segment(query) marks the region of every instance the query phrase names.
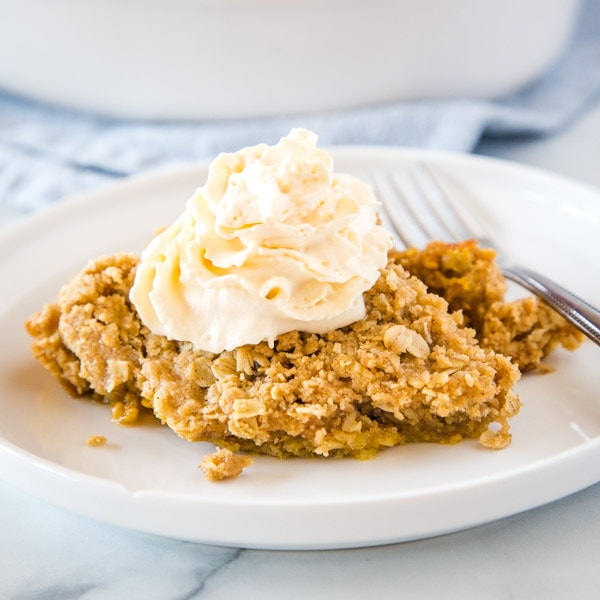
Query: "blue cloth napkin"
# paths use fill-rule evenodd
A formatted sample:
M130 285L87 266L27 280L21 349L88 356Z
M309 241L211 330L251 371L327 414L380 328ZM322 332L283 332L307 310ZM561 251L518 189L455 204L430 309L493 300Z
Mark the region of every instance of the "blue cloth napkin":
M510 97L489 101L471 99L437 100L398 103L330 113L244 120L184 123L164 122L157 123L109 119L53 107L0 92L0 206L14 213L29 213L70 194L94 187L117 178L177 163L213 158L219 151L231 151L260 142L274 143L294 126L308 127L318 133L321 145L349 144L399 145L472 152L482 138L493 136L524 136L549 134L565 126L600 96L600 1L588 0L583 5L580 21L569 47L545 75Z

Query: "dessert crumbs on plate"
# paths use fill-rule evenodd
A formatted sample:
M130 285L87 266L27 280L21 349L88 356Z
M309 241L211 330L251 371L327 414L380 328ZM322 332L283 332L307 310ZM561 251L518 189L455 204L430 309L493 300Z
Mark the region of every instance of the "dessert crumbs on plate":
M541 361L558 344L572 351L584 340L580 333L534 297L508 303L503 300L506 285L495 263L493 251L479 249L473 241L460 244L431 243L425 250L393 251L376 284L364 294L367 316L352 325L322 334L292 332L278 336L272 348L265 342L215 354L194 349L190 343L172 341L150 332L140 320L128 297L139 258L129 254L108 255L93 261L62 289L56 301L32 316L25 326L33 338L32 351L42 364L75 396L88 395L111 405L114 419L122 423L134 422L141 411L151 411L185 440L211 442L226 450L205 458L203 471L211 481L219 478L219 473L235 473L246 465L248 458L232 454L237 451L283 456L316 456L368 458L388 447L411 442L453 443L473 437L486 447L500 449L511 443L509 420L517 414L521 404L513 389L521 371L544 370Z
M244 469L252 464L252 458L249 456L235 453L225 448L220 448L216 451L205 455L200 463L199 467L208 481L215 482L238 477Z
M105 445L107 443L107 439L105 436L96 434L89 437L86 442L87 445L93 447L97 447Z

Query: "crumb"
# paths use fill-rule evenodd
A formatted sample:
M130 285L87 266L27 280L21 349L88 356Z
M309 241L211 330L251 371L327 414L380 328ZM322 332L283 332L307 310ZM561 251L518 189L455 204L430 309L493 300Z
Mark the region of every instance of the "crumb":
M226 448L221 448L215 452L204 456L199 467L208 481L215 482L238 477L244 469L252 464L252 458L245 455L235 454Z
M86 443L88 446L95 447L106 445L107 439L105 436L101 435L92 435L87 439Z

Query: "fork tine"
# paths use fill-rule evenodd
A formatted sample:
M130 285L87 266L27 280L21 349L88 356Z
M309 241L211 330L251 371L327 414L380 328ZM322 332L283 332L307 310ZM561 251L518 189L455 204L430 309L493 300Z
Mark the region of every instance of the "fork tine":
M479 224L465 208L461 203L457 202L455 196L448 191L448 186L443 184L441 177L430 164L424 162L419 165L419 172L421 177L426 177L431 188L444 207L447 220L446 227L451 231L455 241L461 241L469 238L482 239L486 237L482 232ZM453 224L451 224L449 216L451 216L451 220Z
M404 191L397 178L392 176L390 179L390 186L394 194L398 198L405 209L405 214L407 213L411 218L413 223L426 238L430 239L434 238L436 234L431 222L424 217L432 214L417 208L412 200L416 197L408 192ZM425 199L429 205L428 199Z
M406 199L404 194L398 194L396 190L389 191L390 186L391 176L372 175L372 183L376 197L380 200L384 210L384 214L392 227L396 236L405 247L411 246L411 236L408 232L405 220L401 218L401 211L395 210L394 204L400 204L400 208L404 209L404 212L412 213L407 204Z
M428 175L419 177L416 172L412 171L401 180L400 175L388 174L384 176L373 177L375 191L382 204L400 241L407 247L411 246L420 247L435 239L450 241L457 241L462 237L450 223L443 210L445 202L440 202L431 188L423 179L429 179Z
M489 235L483 233L477 221L449 189L444 177L429 163L421 162L402 177L398 174L391 174L372 176L375 192L382 203L388 218L402 244L407 247L411 246L420 247L430 240L438 240L458 242L468 239L476 239L486 246L495 246Z
M407 209L404 199L404 195L400 195L393 193L390 197L390 192L385 190L389 187L389 176L375 175L370 177L375 195L381 203L383 208L382 220L387 221L386 225L391 225L396 237L405 247L409 247L411 238L406 229L406 222L400 216L400 211L394 209L394 204L400 203L401 208Z
M413 172L413 176L417 183L418 188L428 208L443 232L443 240L448 238L456 242L464 240L472 236L471 232L462 217L453 198L442 185L437 175L427 163L420 163L417 169Z

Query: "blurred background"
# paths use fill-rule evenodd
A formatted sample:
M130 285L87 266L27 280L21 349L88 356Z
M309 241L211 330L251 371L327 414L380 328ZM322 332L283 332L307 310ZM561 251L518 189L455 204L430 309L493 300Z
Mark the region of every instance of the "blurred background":
M492 142L555 135L597 104L600 97L600 3L595 0L453 0L302 0L105 0L101 2L4 0L0 6L0 206L4 215L22 216L69 195L121 177L183 162L211 159L218 153L261 142L274 143L294 126L308 127L319 134L321 144L397 145L474 152Z

